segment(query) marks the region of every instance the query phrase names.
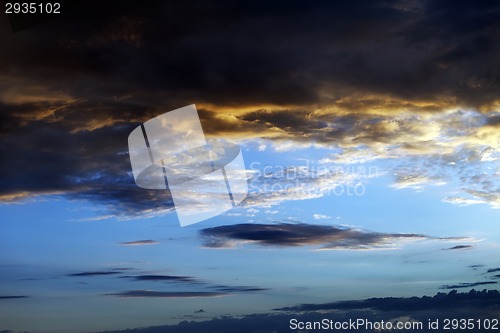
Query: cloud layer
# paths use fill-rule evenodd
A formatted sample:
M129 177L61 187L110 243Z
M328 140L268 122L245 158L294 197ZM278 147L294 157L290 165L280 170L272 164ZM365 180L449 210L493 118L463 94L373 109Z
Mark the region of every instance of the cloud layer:
M276 150L316 145L339 148L341 153L326 158L341 164L381 159L419 158L423 165L422 169L399 172L394 181L395 188L415 188L460 179L456 194L452 193L443 200L460 205L484 203L499 207L499 183L493 180L498 172L493 163L498 159L499 65L499 44L495 42L499 9L498 4L489 2L456 5L447 1L400 1L389 4L370 2L360 6L346 3L326 2L319 3L289 2L286 6L264 2L242 7L229 1L219 1L208 4L196 1L192 6L154 1L142 4L101 4L103 10L96 14L82 4L75 11L48 24L15 33L1 31L0 82L1 136L0 154L10 157L1 161L0 198L4 203L44 195L62 195L101 203L119 217L167 213L173 208L169 192L144 190L136 187L131 176L126 143L129 132L141 123L163 112L194 103L198 105L204 129L208 135L229 137L241 140L269 139ZM443 172L435 172L435 162L443 168ZM178 17L190 17L189 23Z
M202 321L183 321L176 325L155 326L124 330L101 332L105 333L172 333L219 332L238 332L247 333L266 332L285 333L290 332L290 319L294 318L302 322L308 322L320 321L325 318L340 322L361 318L371 322L384 320L386 322L412 322L419 321L426 325L430 320L449 318L464 318L481 319L496 318L498 311L499 293L495 290L488 290L478 291L473 290L468 293L459 293L452 291L447 294L439 293L433 296L413 297L399 297L375 298L318 304L304 304L276 309L274 313L255 314L237 317L227 316L215 317L211 319ZM372 328L359 327L356 331L363 332L373 332ZM353 330L336 330L341 332L345 332ZM474 330L464 330L464 332L474 332Z
M248 294L264 292L270 289L266 288L253 286L227 285L215 284L192 276L176 275L154 274L147 272L140 272L134 275L124 275L125 271L133 270L130 268L117 268L112 270L102 271L89 271L67 274L66 277L75 278L73 277L89 278L101 277L107 279L110 284L113 285L112 279L121 279L134 286L129 290L105 293L105 295L110 296L133 298L145 297L162 298L187 298L227 296L237 294ZM2 296L0 298L9 299L26 297L28 296ZM139 284L141 289L136 289Z
M432 297L424 296L420 298L419 297L405 298L401 297L373 298L356 301L344 301L322 304L303 304L295 306L276 309L278 311L305 311L338 310L371 309L381 311L394 311L398 310L407 311L428 311L432 309L440 309L450 311L463 307L469 307L494 308L500 297L500 293L495 290L478 292L474 290L468 293L457 293L455 290L447 294L439 293Z

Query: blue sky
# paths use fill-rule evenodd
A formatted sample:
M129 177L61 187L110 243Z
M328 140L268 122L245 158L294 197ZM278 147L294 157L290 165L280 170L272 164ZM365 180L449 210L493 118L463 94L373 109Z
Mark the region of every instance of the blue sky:
M358 165L341 165L346 169L361 166L379 171L377 175L361 181L364 187L364 194L334 192L311 199L288 200L286 196L269 204L243 204L218 217L183 228L179 227L175 211L150 218L135 218L112 217L104 206L80 200L69 200L61 196L43 196L22 203L2 205L2 259L4 293L30 297L2 303L2 322L15 330L44 331L69 331L71 327L77 327L75 332L176 323L185 315L201 309L211 316L259 313L298 303L320 303L336 300L362 299L370 297L433 295L446 285L492 281L483 271L498 266L498 211L485 204L460 207L441 200L454 188L449 185L423 187L417 190L393 188L394 180L389 171L392 161L381 161ZM380 233L426 235L412 239L390 239L387 243L369 244L365 249L341 248L323 250L321 243L287 246L240 241L226 248L211 248L204 245L200 230L227 225L246 224L330 226ZM258 168L280 172L282 166L304 165L304 158L317 158L325 155L326 149L308 148L276 153L269 142L269 151L254 150L257 145L250 141L242 145L248 171ZM220 297L123 298L112 295L129 290L178 291L215 291L218 287L263 289L252 291L234 291ZM191 277L186 281L134 281L132 277L145 275ZM471 265L482 265L480 270L471 269ZM468 248L449 250L455 246L464 246ZM60 318L55 326L52 318Z
M369 311L383 320L398 317L426 320L428 305L441 316L469 314L476 316L498 315L496 304L500 274L500 176L500 73L498 33L499 5L485 0L473 3L421 0L354 3L341 1L272 3L266 2L239 3L224 0L211 2L107 2L97 11L81 2L57 17L0 16L0 304L0 332L98 332L166 325L164 332L200 332L215 324L217 333L232 323L243 333L290 331L270 325L296 314L312 319L324 313L347 318ZM171 192L141 188L135 182L129 151L129 135L143 124L167 112L195 104L205 139L235 142L241 149L247 182L250 192L238 206L218 216L184 227L180 226ZM196 211L205 197L179 187L188 208ZM403 306L391 309L387 297L395 297ZM178 124L168 124L171 132L185 130ZM252 322L269 326L253 329Z

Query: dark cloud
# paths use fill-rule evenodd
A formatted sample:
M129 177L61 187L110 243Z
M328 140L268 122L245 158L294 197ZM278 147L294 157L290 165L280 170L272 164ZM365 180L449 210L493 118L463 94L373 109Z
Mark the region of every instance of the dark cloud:
M274 2L238 3L222 0L209 3L194 1L188 5L183 3L115 1L100 5L97 13L90 3L82 2L72 11L51 22L18 32L0 31L0 111L0 145L1 163L0 196L5 202L43 194L56 194L99 202L119 216L131 216L155 210L168 210L174 207L168 191L149 191L135 187L127 154L127 136L135 126L163 112L194 103L202 106L201 118L208 134L227 132L240 135L274 127L294 140L328 142L345 138L361 144L372 142L393 142L396 137L377 124L377 119L367 119L360 116L371 110L402 110L438 112L451 106L492 111L500 86L499 45L496 41L500 5L494 2L477 2L457 5L446 0L414 2L410 1L353 3L292 1L285 4ZM228 108L257 106L252 110L238 114L230 121L222 118ZM321 116L312 113L312 108L334 106L344 112L330 111ZM496 126L498 117L492 114L485 125ZM265 111L259 105L277 105L279 110ZM332 129L324 127L333 122L340 124ZM414 134L409 127L401 131Z
M494 114L487 118L487 119L486 123L490 126L496 127L500 127L500 115L496 114Z
M15 299L29 298L29 296L15 295L0 295L0 300Z
M487 270L487 273L491 273L500 271L500 268L491 268Z
M187 276L161 275L137 275L135 276L120 276L119 278L129 279L133 281L142 282L165 282L180 283L189 284L190 288L193 288L193 286L197 286L203 289L203 292L210 292L214 291L217 293L229 294L236 293L253 293L265 291L270 290L267 288L263 288L251 286L238 286L218 285L214 285L197 279L193 277Z
M237 293L242 292L249 292L247 293L266 291L270 289L264 288L253 287L243 286L222 286L215 289L221 292Z
M220 332L263 333L267 332L282 333L286 333L291 332L287 324L290 318L284 315L264 314L256 314L242 317L223 316L203 321L195 320L190 321L184 320L178 324L174 325L155 326L112 331L104 331L99 333L191 333L208 332L213 333ZM185 318L193 318L193 316L182 316Z
M127 153L127 137L132 127L126 126L108 127L92 131L84 131L71 134L62 129L49 125L39 124L40 126L33 124L1 139L4 143L0 148L2 156L10 156L10 162L2 161L1 169L3 173L1 180L2 188L1 194L7 201L9 196L22 199L33 194L64 194L74 199L83 199L97 201L112 208L112 212L119 216L124 215L132 215L153 209L170 209L173 205L168 191L155 191L138 188L130 174L130 163ZM30 163L37 164L38 168L31 168ZM30 156L29 162L24 156Z
M53 70L54 79L62 79L61 86L69 81L67 75L79 76L85 73L91 77L108 79L99 88L115 94L131 83L131 89L162 89L174 95L205 100L215 103L235 101L258 103L301 103L316 102L319 88L325 82L338 91L353 90L401 96L405 98L421 98L434 99L444 95L479 104L493 100L498 86L497 55L499 47L494 38L499 9L498 3L477 3L457 6L443 1L422 1L417 9L407 10L408 1L399 1L392 4L367 2L360 6L348 3L322 2L313 4L296 1L284 4L261 2L249 5L227 1L219 1L208 4L196 1L188 6L178 3L166 5L158 0L145 3L120 2L97 14L82 4L75 13L49 25L30 30L26 41L18 40L2 58L4 64L11 65L9 73L24 68L48 79L45 68ZM37 54L38 65L27 52L49 41L44 54ZM96 90L74 82L71 86L90 91ZM190 24L180 18L192 17ZM449 17L461 17L460 22Z
M389 297L385 298L372 298L363 300L343 301L321 304L303 304L291 307L287 307L275 309L277 311L306 311L339 310L368 309L382 311L393 311L397 310L404 311L428 311L440 308L450 310L464 307L478 307L483 308L496 307L500 299L500 294L497 290L483 291L477 291L473 290L468 293L457 293L455 290L447 294L443 293L439 293L432 297L427 296L406 298Z
M197 281L194 277L184 276L159 275L139 275L135 276L124 276L119 278L128 278L137 281L163 281L182 282L197 282Z
M455 246L445 249L443 250L460 250L469 249L475 247L472 245L459 245Z
M491 281L483 281L483 282L463 283L461 283L453 285L444 285L439 288L441 289L457 289L470 288L478 286L485 285L497 284L497 282Z
M206 312L202 309L201 309L194 311L194 313L202 313Z
M148 297L153 298L192 298L213 297L217 297L229 295L228 294L217 292L165 292L161 291L141 290L131 290L118 293L110 293L105 295L114 296L128 298L144 298Z
M269 245L286 247L291 246L319 245L325 249L357 249L382 248L387 247L398 241L406 239L430 239L431 237L425 235L413 234L396 234L369 232L345 227L303 224L305 223L295 224L279 223L281 224L243 224L229 225L203 229L200 233L204 241L205 246L214 248L231 247L234 242L251 242L260 245Z
M103 276L119 274L121 273L118 271L113 270L111 271L96 271L82 272L69 274L66 276L75 277L94 276Z
M236 317L230 316L222 316L203 321L183 321L175 325L155 326L122 330L102 332L102 333L175 333L218 332L231 332L252 333L263 332L290 333L290 319L294 318L299 321L306 322L320 321L325 318L340 322L361 318L372 322L384 320L385 322L408 321L419 321L426 325L429 319L462 318L484 319L497 317L498 311L498 304L500 300L498 291L472 291L467 293L458 293L454 291L447 294L439 293L432 297L419 297L399 298L393 297L328 303L322 304L306 304L278 309L273 313L254 314ZM361 327L355 331L363 332L373 332L373 329ZM339 332L345 332L353 330L339 330ZM474 330L464 330L464 332L474 332Z

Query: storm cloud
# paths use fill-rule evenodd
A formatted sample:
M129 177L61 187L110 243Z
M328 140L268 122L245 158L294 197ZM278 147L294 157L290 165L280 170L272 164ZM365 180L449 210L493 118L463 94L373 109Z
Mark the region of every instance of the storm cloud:
M142 122L169 110L196 103L207 135L222 135L239 139L269 138L279 147L281 140L291 140L301 144L335 145L344 149L336 160L349 160L364 146L363 156L388 157L388 147L395 148L395 156L404 156L419 151L429 157L437 154L453 160L462 157L452 149L466 143L473 152L485 145L497 149L499 70L499 45L495 40L500 5L486 1L457 4L448 0L428 1L365 2L361 5L335 2L308 3L304 2L238 4L228 1L165 4L160 1L99 4L102 9L98 13L82 2L72 11L52 22L16 32L2 31L0 63L1 154L10 158L2 159L0 197L3 202L17 201L39 195L62 195L101 203L118 216L136 216L140 214L170 212L173 206L169 192L137 189L131 177L126 145L128 133ZM468 194L447 201L458 204L485 203L499 206L498 186L479 183L475 186L463 184ZM429 144L448 132L430 133L429 121L443 130L459 126L451 141ZM433 176L426 174L417 181L424 182ZM463 110L471 110L472 116L464 115ZM452 123L443 120L463 117ZM456 118L448 116L452 109Z

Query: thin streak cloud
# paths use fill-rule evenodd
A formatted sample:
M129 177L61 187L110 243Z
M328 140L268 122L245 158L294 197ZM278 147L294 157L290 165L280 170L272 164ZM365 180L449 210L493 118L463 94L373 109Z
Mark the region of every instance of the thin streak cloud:
M104 294L110 296L114 296L124 298L198 298L217 297L226 296L229 294L218 292L168 292L148 290L129 290L124 292Z
M160 244L156 241L152 240L136 240L138 241L132 241L118 243L121 245L126 246L136 246L151 245Z
M441 289L458 289L469 288L484 285L488 285L497 284L497 282L495 281L483 281L483 282L463 283L456 284L452 285L444 285L439 288Z
M456 245L458 246L454 246L449 248L443 249L446 250L462 250L469 249L475 247L472 245Z
M96 276L105 276L119 274L122 272L118 271L112 270L114 271L97 271L81 272L77 273L67 274L67 276L72 277L77 277Z
M184 276L159 275L140 275L136 276L124 276L119 278L128 278L137 281L162 281L181 282L195 282L197 281L194 277Z

